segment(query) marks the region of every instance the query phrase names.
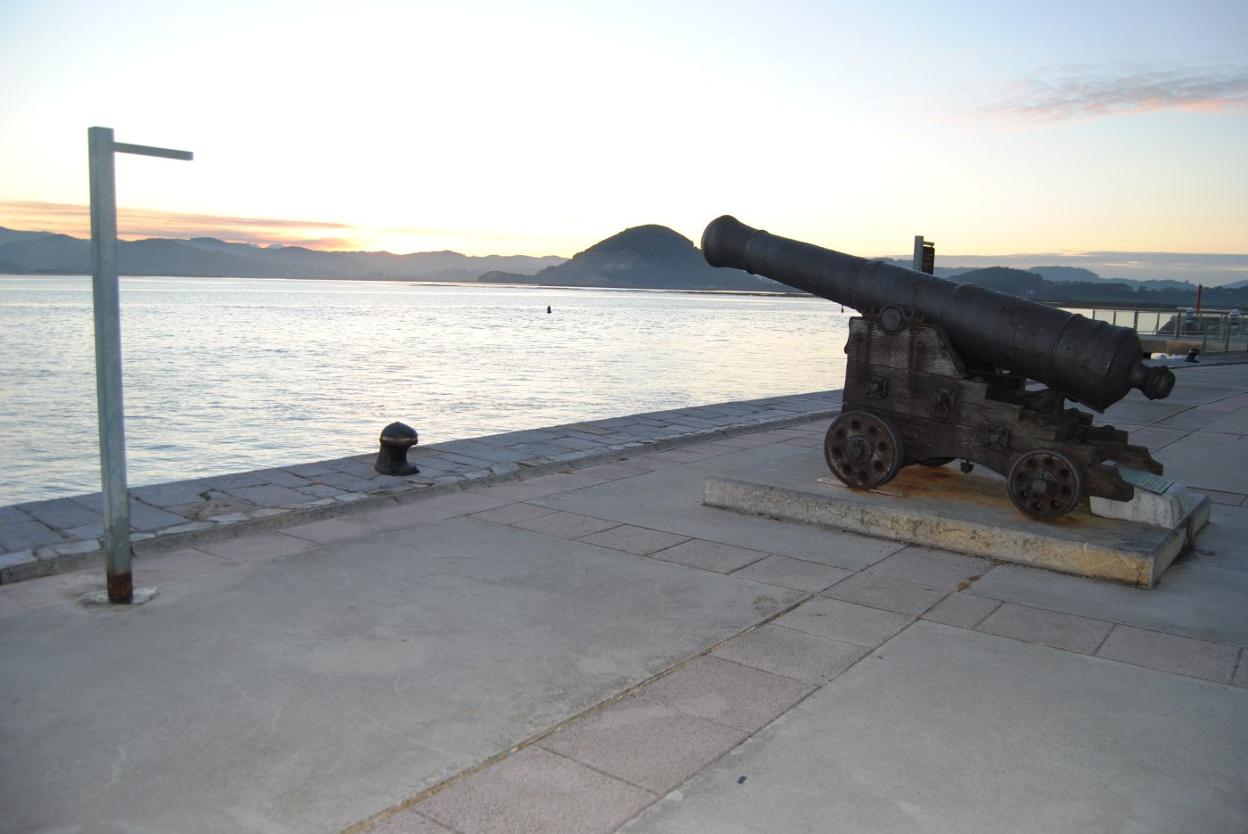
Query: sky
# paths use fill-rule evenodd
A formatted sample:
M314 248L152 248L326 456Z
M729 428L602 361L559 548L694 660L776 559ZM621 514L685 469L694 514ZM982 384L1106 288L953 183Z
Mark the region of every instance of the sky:
M1199 278L1217 284L1248 276L1248 2L862 2L569 2L358 2L0 0L0 226L87 234L86 129L93 124L115 128L117 141L192 150L193 163L120 155L116 161L122 237L209 235L239 242L298 244L319 248L569 256L626 227L658 222L697 240L708 221L729 212L750 225L862 256L907 255L916 233L936 242L938 264L960 255L1018 263L1118 264L1123 277Z

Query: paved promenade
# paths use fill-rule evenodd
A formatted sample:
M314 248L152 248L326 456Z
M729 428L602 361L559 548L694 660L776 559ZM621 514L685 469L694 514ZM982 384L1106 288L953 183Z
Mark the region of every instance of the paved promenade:
M358 511L509 478L532 476L619 457L622 453L656 450L834 413L840 406L839 390L663 411L419 446L410 450L407 458L420 466L420 474L406 477L380 475L374 471L375 453L269 469L137 487L130 490L131 538L138 553L167 551L186 544L223 539L260 529L337 515L348 505ZM0 584L78 569L102 561L101 496L96 493L0 507Z
M104 585L97 570L0 585L0 832L352 832L433 834L495 832L1243 832L1248 811L1248 426L1248 364L1182 368L1174 396L1162 402L1124 401L1106 417L1152 445L1170 473L1214 496L1213 521L1152 592L703 507L700 486L708 473L735 478L817 454L827 419L788 418L789 427L737 432L663 451L634 447L581 467L435 494L406 493L379 506L342 506L331 516L216 538L136 560L136 584L161 586L154 601L130 609L86 608L74 600Z

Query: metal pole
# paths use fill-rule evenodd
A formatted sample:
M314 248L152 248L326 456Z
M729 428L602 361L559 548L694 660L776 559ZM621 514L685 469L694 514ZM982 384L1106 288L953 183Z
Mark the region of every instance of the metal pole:
M88 129L92 269L96 370L105 554L108 595L110 603L129 604L133 598L129 512L126 475L117 249L117 232L114 153L121 152L190 160L191 153L115 142L112 128L92 127Z
M108 595L111 603L129 603L132 599L131 551L124 440L124 417L121 368L119 295L116 247L116 214L113 129L92 126L88 132L92 245L91 250L95 336L95 348L105 552Z

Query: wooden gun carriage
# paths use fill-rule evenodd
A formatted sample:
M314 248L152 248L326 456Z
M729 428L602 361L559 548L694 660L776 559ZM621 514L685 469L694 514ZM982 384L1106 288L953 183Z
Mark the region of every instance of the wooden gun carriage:
M1135 489L1122 478L1116 464L1161 475L1163 468L1144 447L1129 444L1126 431L1094 425L1088 412L1066 406L1067 398L1101 411L1137 388L1151 399L1168 397L1175 380L1169 368L1146 366L1136 332L1001 293L771 235L724 216L709 224L702 239L703 254L710 265L740 268L854 308L862 314L851 319L843 410L828 430L824 446L829 469L848 487L879 488L907 464L942 465L961 458L965 472L976 462L1006 476L1009 496L1020 510L1036 518L1051 519L1072 511L1085 494L1126 502Z

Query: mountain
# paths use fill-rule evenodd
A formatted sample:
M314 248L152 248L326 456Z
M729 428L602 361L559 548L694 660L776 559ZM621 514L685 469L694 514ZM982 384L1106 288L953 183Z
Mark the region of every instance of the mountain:
M448 251L396 255L388 252L325 252L298 246L262 246L226 242L214 238L200 237L188 239L155 238L118 242L119 271L125 275L212 276L279 278L311 278L475 281L484 271L503 270L528 275L566 260L556 256L470 256ZM90 241L59 234L17 231L0 227L0 271L15 274L88 274L90 270Z
M46 272L51 273L90 274L90 246L87 241L60 234L34 233L33 236L19 237L6 243L0 241L0 259L10 264L22 273Z
M1101 276L1093 271L1083 268L1059 266L1032 266L1028 271L1034 273L1051 282L1085 282L1101 280Z
M958 276L976 269L976 267L947 267L937 265L934 274L938 277L950 279L954 279ZM892 258L875 258L874 260L901 267L908 269L912 269L913 265L912 261Z
M41 237L48 233L42 232L36 232L18 231L0 227L0 245L19 240L26 240Z
M968 271L957 276L956 281L1028 298L1044 297L1044 292L1049 282L1034 272L1005 267L989 267Z
M657 225L646 225L627 229L590 247L563 264L546 268L529 277L500 271L483 274L479 280L483 282L529 283L555 286L667 289L700 289L754 291L793 291L788 286L738 270L715 268L708 265L692 241L669 228Z
M1038 301L1069 305L1118 305L1128 307L1164 307L1189 306L1195 304L1196 288L1194 284L1164 280L1138 281L1102 278L1094 272L1075 270L1093 275L1093 280L1072 280L1068 277L1053 280L1031 271L1000 267L991 267L962 273L954 280ZM1207 308L1242 307L1248 305L1248 286L1235 289L1230 286L1205 287L1204 303Z

